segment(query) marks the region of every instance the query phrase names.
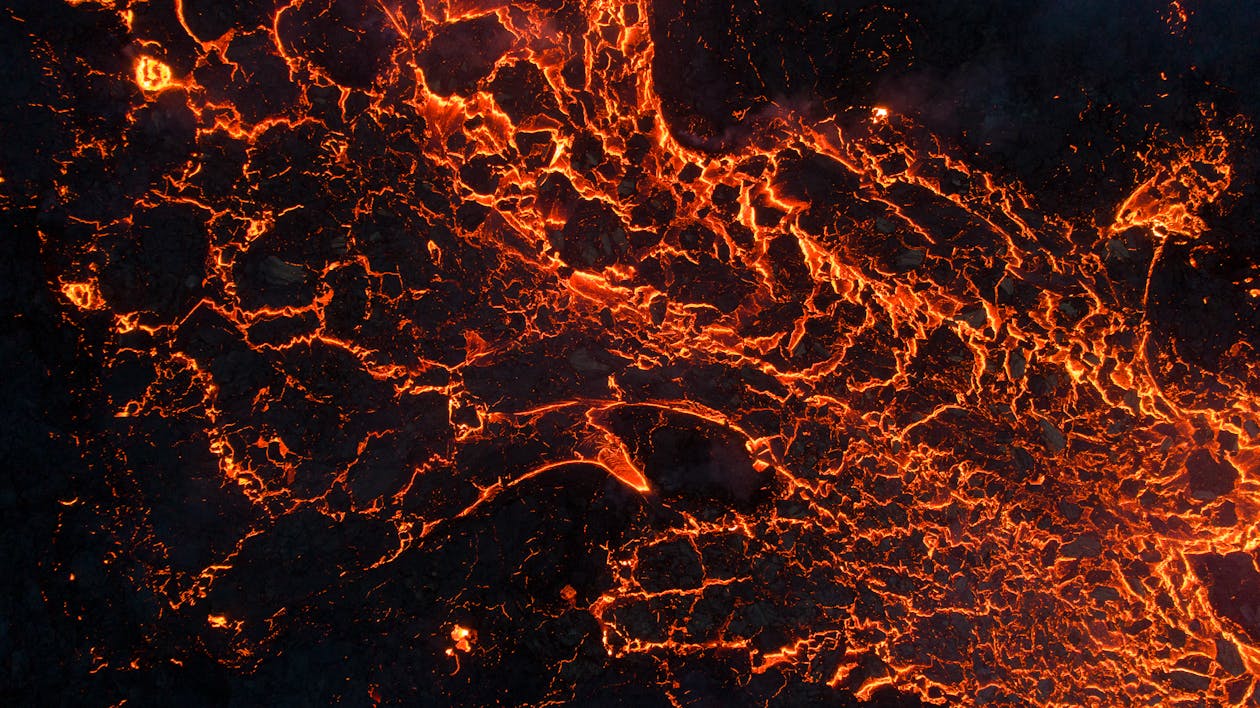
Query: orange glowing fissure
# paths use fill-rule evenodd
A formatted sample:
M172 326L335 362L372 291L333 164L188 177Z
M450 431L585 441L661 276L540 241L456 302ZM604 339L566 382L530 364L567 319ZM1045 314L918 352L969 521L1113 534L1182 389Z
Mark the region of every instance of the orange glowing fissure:
M312 511L333 520L374 519L397 531L388 552L342 574L366 578L537 481L603 475L682 519L606 549L610 585L591 601L568 584L550 602L594 618L608 657L742 656L749 671L849 690L864 698L886 684L929 700L971 703L988 686L1046 704L1241 703L1238 681L1260 678L1260 647L1212 601L1194 559L1260 549L1260 400L1249 374L1211 373L1215 393L1207 404L1159 378L1173 366L1149 339L1139 305L1119 302L1101 285L1135 229L1152 242L1194 238L1206 229L1205 212L1231 189L1230 139L1206 117L1201 140L1148 157L1149 172L1104 225L1038 214L1033 196L967 165L900 115L878 106L852 128L783 113L725 155L706 154L680 144L667 129L649 70L654 53L645 4L592 0L581 7L582 33L567 39L542 8L437 2L383 7L394 42L373 79L356 85L276 29L304 3L294 0L255 30L299 90L287 104L225 99L227 82L251 79L214 38L196 38L196 67L184 77L148 53L134 61L135 122L159 92L182 88L197 145L135 204L135 215L165 207L206 222L205 276L160 281L193 293L178 313L124 305L84 261L63 273L60 290L73 318L112 317L105 368L144 360L151 379L134 395L109 401L118 417L194 421L222 480L216 494L241 500L261 517L204 569L178 569L153 531L113 530L139 549L170 611L199 612L209 630L234 632L224 660L248 669L263 654L281 611L257 629L205 606L238 555L281 516ZM732 507L708 516L678 503L647 448L626 439L636 424L658 445L670 426L708 436L704 452L745 476L713 483L738 502L770 495L755 512ZM468 86L419 60L436 35L469 22L491 28L503 45ZM471 617L435 633L447 655L472 662L501 639L470 628L510 607L459 607ZM350 454L330 470L316 463L332 444L271 414L297 404L334 420ZM292 243L317 195L268 196L269 185L287 183L354 204L343 219ZM697 576L674 588L649 579L647 559L667 549L695 565ZM211 194L204 168L224 144L242 161L229 191ZM752 628L774 622L788 602L811 620L765 646ZM105 262L134 227L130 219L102 225L93 247ZM264 363L248 391L216 367L227 356ZM794 187L793 175L822 164L833 181L821 195ZM448 185L380 180L380 164L419 176L423 162ZM471 456L512 462L432 483ZM374 397L370 412L337 395L347 376ZM397 465L397 481L362 481L375 455ZM1182 676L1219 652L1237 652L1239 665ZM1214 470L1210 488L1193 488L1187 460ZM440 222L441 199L479 220ZM509 450L541 431L551 437L517 458ZM975 242L938 233L935 212ZM355 130L397 145L362 149ZM302 147L305 162L287 160L285 138ZM526 370L520 362L542 350L548 364ZM158 40L138 30L137 42L160 56ZM379 452L390 445L408 449L406 460ZM751 569L773 558L774 578ZM1082 514L1105 499L1110 513ZM975 272L997 269L984 286Z

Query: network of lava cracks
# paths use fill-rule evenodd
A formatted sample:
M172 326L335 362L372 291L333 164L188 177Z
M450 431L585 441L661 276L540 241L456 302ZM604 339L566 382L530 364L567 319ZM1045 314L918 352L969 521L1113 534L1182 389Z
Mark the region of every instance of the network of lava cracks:
M98 0L132 35L124 82L133 96L124 136L84 134L63 175L99 174L92 202L65 185L54 198L70 224L60 237L73 254L60 277L67 322L102 362L102 392L118 424L100 434L112 451L111 563L122 566L153 610L148 636L185 636L125 655L94 650L95 668L121 671L203 655L248 675L293 625L319 623L322 596L406 587L414 607L387 600L354 622L402 627L427 675L380 673L360 700L460 700L461 693L523 655L544 656L542 690L500 700L544 705L576 699L592 666L634 665L673 704L693 703L687 661L721 661L739 685L811 686L867 699L884 686L927 701L1122 705L1252 701L1260 666L1260 575L1256 570L1260 400L1245 343L1194 377L1147 324L1150 278L1165 248L1200 236L1203 211L1230 192L1230 131L1207 111L1199 138L1147 156L1149 175L1106 223L1075 223L1040 212L1026 193L970 168L904 116L868 106L863 120L808 120L788 110L763 115L748 138L718 155L680 145L664 121L652 80L648 8L639 3L343 2L300 0L260 13ZM142 149L149 174L111 174L121 149ZM155 450L175 447L181 468L159 469ZM148 491L154 477L179 480L176 495ZM297 574L303 594L275 590Z

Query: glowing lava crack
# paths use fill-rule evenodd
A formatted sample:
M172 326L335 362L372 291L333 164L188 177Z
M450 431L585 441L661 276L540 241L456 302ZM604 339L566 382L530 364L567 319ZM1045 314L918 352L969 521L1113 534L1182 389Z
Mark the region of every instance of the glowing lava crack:
M1241 704L1254 699L1260 663L1256 512L1260 507L1260 386L1246 338L1222 344L1213 369L1189 361L1151 314L1170 306L1161 265L1194 249L1238 184L1234 146L1249 128L1204 109L1195 138L1152 151L1130 194L1099 222L1047 213L1023 188L973 168L894 108L861 106L842 116L767 108L719 145L671 131L655 86L652 11L645 3L291 1L286 4L74 1L122 37L115 64L94 69L129 104L126 113L84 124L44 204L40 240L57 253L50 282L80 347L97 365L84 397L113 418L77 440L101 488L93 504L65 502L60 528L96 527L103 561L68 552L59 574L105 574L131 590L141 640L115 644L102 632L80 659L124 684L147 671L198 671L214 684L249 676L235 700L263 700L299 674L331 701L444 704L701 703L708 697L780 705L872 700L1065 705ZM65 606L66 614L110 614L113 598Z

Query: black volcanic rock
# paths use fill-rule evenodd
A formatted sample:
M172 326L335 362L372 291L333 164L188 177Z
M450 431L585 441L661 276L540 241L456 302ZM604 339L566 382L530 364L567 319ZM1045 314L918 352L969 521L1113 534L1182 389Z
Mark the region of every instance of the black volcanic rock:
M565 262L579 269L600 268L620 261L627 253L629 245L625 226L620 217L608 204L600 200L584 200L578 203L560 235L562 241L558 249Z
M418 60L431 90L443 95L459 94L468 95L475 89L479 81L489 76L499 58L510 48L512 36L493 13L439 27Z
M287 45L316 64L339 84L361 88L370 86L384 66L398 36L386 13L376 6L359 4L345 0L311 0L280 13L278 24L280 38Z
M520 61L499 68L490 83L490 88L495 100L516 126L521 127L524 120L530 116L547 115L554 115L558 109L554 96L540 70L532 63Z
M134 214L130 231L111 240L111 247L101 281L102 295L122 308L151 311L168 322L185 314L202 289L208 245L204 210L185 205L163 205Z
M1234 552L1225 555L1209 554L1194 556L1192 562L1196 573L1208 587L1208 599L1215 611L1238 627L1244 635L1254 642L1260 641L1260 574L1257 570L1256 560L1250 553Z
M753 508L764 499L771 481L769 475L755 470L741 438L734 432L698 417L647 408L629 408L618 412L613 428L626 442L633 456L642 462L645 476L666 500L672 500L686 508L702 508L714 500L741 509Z
M1191 453L1186 462L1186 469L1191 497L1204 501L1211 501L1232 491L1238 479L1238 470L1227 460L1221 460L1206 450L1198 449Z

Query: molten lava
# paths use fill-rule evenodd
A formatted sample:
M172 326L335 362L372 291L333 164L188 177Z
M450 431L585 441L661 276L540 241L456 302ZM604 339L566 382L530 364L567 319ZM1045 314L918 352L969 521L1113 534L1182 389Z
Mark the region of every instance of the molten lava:
M61 329L86 365L72 384L84 418L57 434L89 473L58 508L56 574L94 592L65 591L47 605L76 637L69 666L106 702L161 700L144 686L193 686L216 702L291 701L294 685L323 701L440 705L557 704L761 705L847 704L1243 705L1256 700L1260 667L1260 382L1246 313L1257 314L1253 271L1223 256L1212 234L1249 227L1232 209L1254 196L1246 120L1201 105L1185 134L1136 155L1140 170L1107 174L1127 192L1118 201L1060 213L1010 176L995 173L893 103L844 106L771 94L743 109L703 94L736 126L717 132L662 98L658 63L660 24L650 3L300 0L238 4L118 1L69 3L115 38L81 94L126 104L75 123L72 146L52 157L36 220ZM870 67L894 67L911 38L874 42L905 14L870 10L846 37ZM1185 2L1153 19L1182 34L1196 21ZM1225 311L1244 313L1198 337L1195 320Z
M135 78L136 83L144 92L159 92L172 86L173 80L171 68L159 60L146 56L142 56L136 61Z

